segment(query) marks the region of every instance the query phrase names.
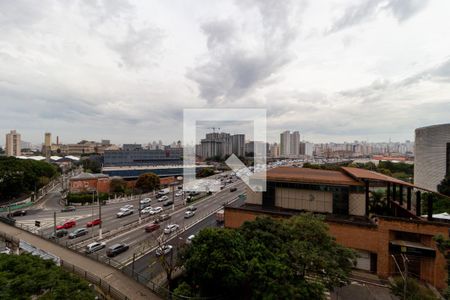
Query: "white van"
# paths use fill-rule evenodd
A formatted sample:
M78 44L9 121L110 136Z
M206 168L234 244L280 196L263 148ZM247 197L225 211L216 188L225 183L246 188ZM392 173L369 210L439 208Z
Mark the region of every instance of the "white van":
M161 196L169 194L170 191L169 188L165 188L167 189L160 189L162 190L158 191L158 195Z

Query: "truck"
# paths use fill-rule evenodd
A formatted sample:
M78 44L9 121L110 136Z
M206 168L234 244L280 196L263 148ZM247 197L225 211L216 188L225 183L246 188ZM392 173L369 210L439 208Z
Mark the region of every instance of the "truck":
M216 220L217 224L223 224L224 222L224 210L222 209L216 212Z
M158 196L161 196L169 194L170 191L169 188L164 188L166 189L162 189L158 191Z

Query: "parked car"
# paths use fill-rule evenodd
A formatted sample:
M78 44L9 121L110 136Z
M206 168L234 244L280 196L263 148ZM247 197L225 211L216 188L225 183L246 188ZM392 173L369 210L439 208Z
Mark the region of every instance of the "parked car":
M160 227L160 225L156 223L152 223L146 226L145 227L145 231L148 232L152 232L159 229Z
M188 207L187 210L190 211L195 211L198 209L194 206L192 205Z
M141 210L141 214L145 214L150 213L153 209L151 206L147 206L149 207L146 207Z
M70 238L68 239L73 239L87 234L88 232L88 230L84 228L80 228L78 229L77 229L70 233L68 237Z
M54 232L50 235L49 239L50 237L50 239L61 238L65 236L68 235L68 230L64 229L59 229L61 230L56 230L56 232Z
M163 206L169 206L174 204L174 201L172 200L168 200L164 202Z
M164 233L167 234L169 234L179 229L179 225L177 224L169 224L169 226L168 224L164 230Z
M20 216L25 216L27 213L27 211L23 210L16 210L18 211L14 211L8 214L7 216L8 218Z
M71 221L67 221L61 225L59 225L55 228L58 230L63 229L68 229L73 227L76 226L76 221L74 220L69 220Z
M120 211L132 210L134 207L133 205L129 204L128 205L124 205L124 206L120 208Z
M104 248L105 248L106 244L103 242L94 242L92 243L87 245L85 251L87 254L95 252Z
M194 211L189 210L185 212L184 217L185 219L186 217L186 219L191 217L195 215L195 211Z
M115 244L108 248L106 252L106 255L109 257L113 257L128 250L129 248L129 246L125 244L121 243L123 244Z
M163 214L159 216L155 219L154 223L155 222L156 223L160 223L166 220L171 219L171 216L168 214Z
M90 227L94 226L99 225L102 223L101 219L96 219L92 221L91 221L86 224L86 227Z
M119 218L133 214L133 210L132 209L122 210L122 209L116 214L117 218Z
M154 209L150 211L149 214L152 215L157 214L163 211L162 207L154 207L156 208L152 208Z
M159 198L157 198L159 199L156 201L161 202L168 200L169 199L168 196L163 196Z
M190 235L186 240L186 244L191 244L193 239L195 238L195 235Z
M67 212L76 211L76 207L74 206L66 206L60 210L62 211L60 212Z
M156 256L166 255L167 254L171 252L173 248L173 246L171 245L164 245L162 246L157 248L156 253L155 251Z

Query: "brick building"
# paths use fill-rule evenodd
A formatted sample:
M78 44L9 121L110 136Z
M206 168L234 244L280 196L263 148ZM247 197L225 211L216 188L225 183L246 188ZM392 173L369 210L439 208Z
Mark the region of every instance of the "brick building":
M82 173L74 177L70 178L69 183L69 193L88 193L92 192L105 193L109 193L110 183L110 179L108 175L102 174Z
M278 218L289 217L306 211L323 214L332 234L340 244L356 250L359 255L356 268L374 273L383 278L399 274L394 258L401 261L400 254L405 254L409 260L408 266L410 275L433 285L439 289L445 289L447 274L445 258L438 250L432 238L439 233L448 239L450 223L432 219L432 203L430 199L427 204L429 213L425 218L421 216L422 193L429 191L391 177L371 171L353 168L343 168L339 171L318 170L302 168L281 167L267 171L267 189L264 193L247 190L247 199L242 207L225 207L225 227L237 228L245 221L253 220L259 215L267 215ZM385 193L383 200L386 205L383 213L374 214L372 191L383 189Z

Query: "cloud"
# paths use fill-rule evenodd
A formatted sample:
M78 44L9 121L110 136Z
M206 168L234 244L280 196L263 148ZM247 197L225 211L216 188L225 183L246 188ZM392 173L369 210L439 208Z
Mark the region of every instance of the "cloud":
M330 32L336 32L371 20L378 14L382 12L386 12L390 13L400 22L406 21L427 6L428 0L406 0L408 1L400 0L365 0L363 1L358 1L358 5L353 5L344 10L343 14L335 21L331 28Z
M294 56L289 48L297 34L297 28L289 23L289 17L293 11L291 1L238 1L238 6L244 10L244 14L250 14L257 20L253 14L257 13L260 21L256 24L247 24L244 16L238 22L226 19L209 21L202 24L201 28L206 37L208 49L207 57L187 72L187 78L194 80L199 86L200 96L205 99L211 104L221 104L234 101L239 98L250 93L284 66L293 60Z

